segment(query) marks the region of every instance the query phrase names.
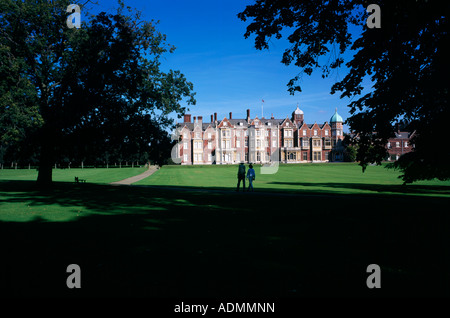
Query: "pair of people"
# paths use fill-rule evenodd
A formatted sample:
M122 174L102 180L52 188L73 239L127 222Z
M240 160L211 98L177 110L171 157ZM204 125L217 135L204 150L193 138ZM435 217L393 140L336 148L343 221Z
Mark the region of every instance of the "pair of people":
M253 185L252 183L255 179L255 172L251 163L249 166L249 168L247 172L247 176L245 173L245 167L244 163L240 163L239 168L238 166L238 171L237 178L238 176L237 190L235 191L239 192L240 184L242 180L243 184L243 190L245 193L245 180L246 176L249 181L248 191L250 191L250 187L252 192L253 192Z

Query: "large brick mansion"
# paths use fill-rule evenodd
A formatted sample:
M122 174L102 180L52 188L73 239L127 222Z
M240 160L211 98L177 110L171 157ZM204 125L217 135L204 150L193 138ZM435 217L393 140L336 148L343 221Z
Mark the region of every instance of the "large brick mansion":
M233 119L230 111L229 116L217 121L217 113L211 116L211 122L203 122L202 116L194 117L193 123L189 114L184 115L184 122L177 124L177 129L180 139L177 145L177 157L181 159L181 164L187 165L194 164L231 164L243 162L248 163L266 163L275 162L292 163L342 161L343 157L343 120L336 110L329 122L309 124L304 123L304 112L297 107L290 118L276 119L273 116L269 119L256 117L252 119L248 108L246 118L238 119Z

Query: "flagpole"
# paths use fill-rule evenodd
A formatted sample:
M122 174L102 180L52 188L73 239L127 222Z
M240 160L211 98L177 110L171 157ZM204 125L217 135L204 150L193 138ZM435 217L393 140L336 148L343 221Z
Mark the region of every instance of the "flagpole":
M264 101L262 98L262 104L261 102L262 107L262 111L261 118L264 117L263 114L263 105Z

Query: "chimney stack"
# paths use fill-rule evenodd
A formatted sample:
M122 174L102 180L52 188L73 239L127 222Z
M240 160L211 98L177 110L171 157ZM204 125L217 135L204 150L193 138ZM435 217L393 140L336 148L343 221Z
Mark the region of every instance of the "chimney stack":
M217 113L214 113L214 121L217 121Z
M250 109L247 109L247 119L249 122L250 116Z
M274 119L273 113L272 112L271 119Z
M213 115L211 113L211 123L213 123Z
M194 123L196 123L196 118L198 117L194 116Z
M184 122L186 123L190 123L191 121L191 115L189 114L185 114L184 117Z
M198 122L201 126L202 124L202 116L198 116Z
M229 115L229 119L232 119L232 112L230 112Z

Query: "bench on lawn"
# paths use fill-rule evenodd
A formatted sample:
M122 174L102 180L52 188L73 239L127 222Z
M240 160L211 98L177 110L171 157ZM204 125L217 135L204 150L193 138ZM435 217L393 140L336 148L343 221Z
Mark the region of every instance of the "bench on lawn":
M86 181L86 179L80 179L77 177L75 177L75 182L77 183L81 183L79 182L85 183Z

